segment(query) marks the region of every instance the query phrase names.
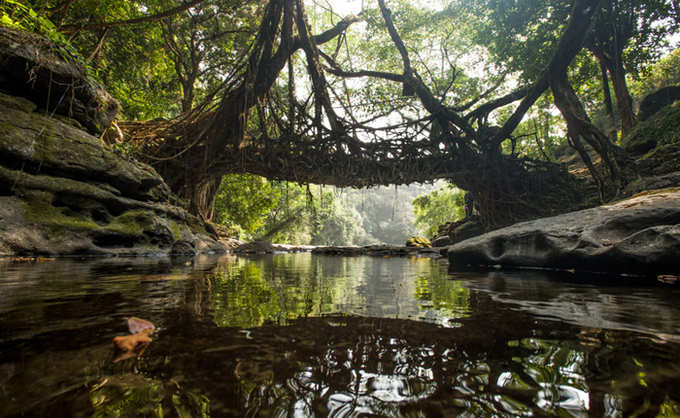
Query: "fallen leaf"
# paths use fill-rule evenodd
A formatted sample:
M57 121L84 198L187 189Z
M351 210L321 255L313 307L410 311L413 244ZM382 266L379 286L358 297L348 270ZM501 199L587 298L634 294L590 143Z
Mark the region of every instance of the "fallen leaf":
M153 329L148 329L148 328L132 335L126 336L118 336L113 338L113 344L118 348L125 351L134 351L138 345L145 345L153 341L149 336L153 331Z

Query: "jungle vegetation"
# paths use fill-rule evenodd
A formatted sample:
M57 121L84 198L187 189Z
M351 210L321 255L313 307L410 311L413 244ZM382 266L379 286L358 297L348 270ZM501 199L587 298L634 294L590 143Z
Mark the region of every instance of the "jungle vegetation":
M291 0L135 0L5 0L0 8L0 23L41 33L77 54L92 75L121 102L121 114L109 145L152 164L194 215L229 226L244 235L307 243L362 243L385 237L365 226L355 193L309 183L362 187L444 179L459 189L446 186L414 202L420 227L432 234L441 216L459 217L463 189L474 196L482 221L489 227L581 207L588 199L583 179L575 178L556 162L559 148L568 145L579 153L597 190L596 201L611 201L636 177L636 167L621 146L621 139L637 125L635 105L645 94L680 80L676 31L680 22L680 7L675 0L390 0L334 2Z

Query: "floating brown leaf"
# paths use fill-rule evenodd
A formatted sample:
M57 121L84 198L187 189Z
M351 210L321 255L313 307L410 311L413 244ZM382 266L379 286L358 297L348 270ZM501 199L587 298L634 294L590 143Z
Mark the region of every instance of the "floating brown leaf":
M134 351L136 347L140 346L144 346L153 341L149 336L154 330L146 328L139 332L132 335L126 336L118 336L113 338L113 344L118 348L125 351Z

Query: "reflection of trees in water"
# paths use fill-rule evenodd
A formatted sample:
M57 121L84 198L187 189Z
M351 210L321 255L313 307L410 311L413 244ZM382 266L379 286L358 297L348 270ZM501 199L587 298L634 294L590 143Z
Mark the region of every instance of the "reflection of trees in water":
M385 416L397 416L403 404L425 399L436 391L434 353L429 347L410 347L406 340L379 334L380 323L369 320L357 322L357 318L338 317L328 321L318 318L295 322L293 333L304 347L302 359L297 352L292 360L301 367L289 371L281 380L258 385L248 392L245 404L248 415L282 416L294 414L311 415L345 416L366 413L381 414ZM268 330L263 333L270 336L273 330Z
M648 333L603 329L580 322L569 324L537 318L534 312L517 308L521 293L512 279L499 284L506 293L504 302L493 300L489 293L465 290L426 260L302 257L266 257L249 260L234 258L220 260L216 268L197 259L191 265L162 263L156 273L124 278L122 270L127 264L111 264L117 273L79 279L78 269L67 278L63 265L43 266L36 280L18 281L13 290L0 296L7 309L0 320L5 337L0 344L0 416L39 415L62 410L64 415L130 415L140 411L160 411L169 414L234 416L287 414L345 415L376 414L394 416L519 416L523 415L680 416L680 365L677 361L680 345ZM457 328L445 328L429 323L382 318L317 315L368 301L378 303L403 282L399 309L449 309L460 313ZM142 357L112 364L110 338L124 331L122 317L132 314L154 321L160 328ZM529 293L537 310L542 297L552 308L567 298L554 284L533 282L521 285L538 287ZM647 324L648 312L638 314L629 306L619 306L615 313L627 313L629 323ZM606 292L624 301L634 300L627 289ZM363 281L366 271L382 275L374 286ZM589 286L577 294L595 301L597 293ZM238 324L265 324L244 332ZM399 264L393 275L385 267L392 263ZM369 289L380 294L366 298Z
M431 259L381 258L359 257L355 258L314 256L307 253L256 257L251 259L235 258L229 263L218 266L210 275L210 280L192 291L199 292L209 289L208 296L189 296L190 301L199 300L208 306L193 308L197 312L210 311L216 324L223 326L253 327L268 322L283 324L290 319L333 313L344 313L378 317L422 318L433 322L446 323L447 319L463 316L469 309L469 291L458 282L449 281L445 270Z
M319 259L308 254L282 256L270 256L251 259L238 259L233 263L215 270L212 274L211 281L212 285L211 306L214 322L220 326L254 327L267 322L283 324L290 319L328 312L337 300L343 296L359 277L353 273L354 265L346 263L322 263ZM329 274L328 269L335 270L335 274Z
M398 320L342 317L338 318L313 318L294 322L293 326L279 332L273 328L253 331L255 339L285 339L284 334L293 334L301 349L288 351L287 364L296 364L283 373L276 367L271 369L270 379L249 384L244 393L244 407L249 415L282 416L286 415L359 416L363 414L377 414L387 416L478 415L529 416L563 415L628 416L637 411L646 416L677 410L679 399L673 388L677 387L680 370L660 374L658 368L662 364L656 356L641 361L625 348L627 334L613 333L603 337L601 330L582 331L575 340L569 326L544 324L539 328L522 332L503 328L504 320L497 326L485 327L487 335L479 335L473 322L456 329L444 329L425 324ZM522 320L521 315L506 311L507 321ZM650 349L646 340L643 347L636 347L642 354ZM641 375L649 376L644 385L638 380Z

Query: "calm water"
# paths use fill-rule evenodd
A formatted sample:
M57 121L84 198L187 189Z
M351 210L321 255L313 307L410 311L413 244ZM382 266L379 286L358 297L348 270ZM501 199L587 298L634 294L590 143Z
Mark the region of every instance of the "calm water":
M0 416L364 416L374 414L380 416L680 416L680 288L658 284L647 286L628 280L600 280L595 285L578 276L551 277L543 273L470 273L449 275L436 260L419 258L346 258L291 254L252 258L134 259L61 260L22 264L0 260ZM139 356L126 358L112 348L112 337L127 334L124 318L135 315L157 324L154 340Z

